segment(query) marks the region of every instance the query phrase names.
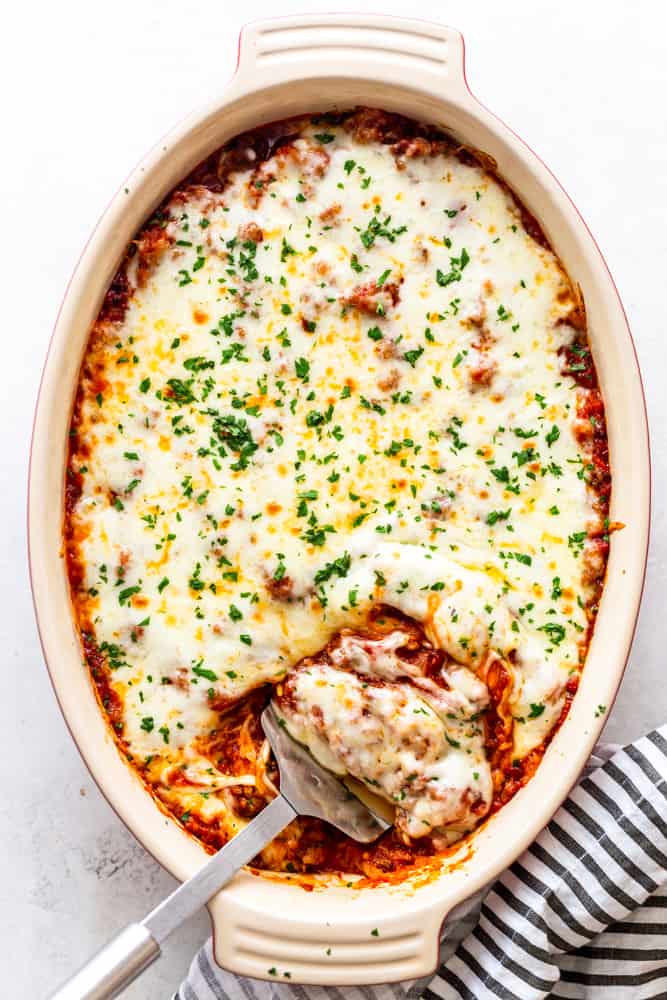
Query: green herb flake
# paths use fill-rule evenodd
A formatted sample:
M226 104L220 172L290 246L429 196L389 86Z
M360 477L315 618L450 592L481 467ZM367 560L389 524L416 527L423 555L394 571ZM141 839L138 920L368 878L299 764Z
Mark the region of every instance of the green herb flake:
M547 443L549 447L553 444L559 439L560 435L560 431L557 425L553 425L550 431L546 434L545 438Z
M218 679L217 675L211 670L202 667L201 664L196 664L192 666L192 671L197 677L201 677L207 680L212 681L217 681Z

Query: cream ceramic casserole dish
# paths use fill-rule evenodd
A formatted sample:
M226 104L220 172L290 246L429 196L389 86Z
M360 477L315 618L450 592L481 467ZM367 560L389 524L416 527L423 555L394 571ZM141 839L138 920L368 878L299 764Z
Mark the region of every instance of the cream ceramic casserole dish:
M540 160L509 130L476 101L465 83L462 37L454 30L433 24L382 17L317 15L257 22L242 31L237 71L224 93L178 127L136 169L110 205L83 254L66 295L50 347L37 408L30 473L29 534L32 584L43 649L65 718L89 768L112 806L144 845L176 878L187 879L207 858L203 848L160 811L146 789L119 754L97 702L74 627L62 550L63 488L71 406L88 333L127 244L141 224L182 177L229 138L276 118L364 104L443 126L464 143L493 156L500 172L535 217L573 280L580 286L587 310L590 341L606 408L611 468L615 472L610 518L627 526L613 535L602 601L579 690L568 715L529 784L468 840L438 877L382 888L355 889L325 883L309 892L280 878L242 874L210 903L216 958L221 965L240 974L269 979L269 969L290 974L292 982L341 985L396 981L425 975L436 966L440 927L451 910L510 864L548 821L580 773L605 719L598 707L612 704L625 666L640 602L648 539L650 475L646 418L640 377L630 334L615 287L594 241L569 199Z

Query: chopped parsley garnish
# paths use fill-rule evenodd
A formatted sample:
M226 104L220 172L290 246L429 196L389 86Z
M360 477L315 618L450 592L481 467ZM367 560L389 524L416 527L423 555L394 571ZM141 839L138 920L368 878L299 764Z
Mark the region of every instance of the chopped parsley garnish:
M190 404L197 400L192 390L193 380L191 379L184 381L180 379L171 378L167 380L168 392L165 394L168 399L182 405Z
M331 525L320 525L312 514L309 521L309 527L302 533L302 537L310 544L316 547L321 547L325 544L327 533L335 533L335 528Z
M297 378L304 382L309 382L310 364L306 358L301 357L295 361L295 371Z
M378 238L382 237L393 243L396 241L397 237L407 231L407 226L403 225L398 227L391 228L391 216L387 215L381 222L379 215L379 206L376 206L376 212L370 220L365 230L359 232L360 238L362 243L366 249L370 249Z
M284 236L282 241L280 258L281 262L285 262L289 256L296 255L296 251L287 241Z
M504 510L506 511L498 510L491 511L486 518L486 524L492 526L499 521L506 520L511 516L511 509Z
M574 532L568 536L568 545L575 555L580 553L582 551L584 543L587 537L587 531L581 531L579 532Z
M325 582L336 576L342 578L348 575L351 563L351 555L346 551L342 556L327 564L315 573L314 579L315 585L320 584Z
M491 472L494 477L501 483L506 484L510 482L509 469L505 466L498 468L491 468Z
M546 434L545 438L549 447L553 444L559 439L560 435L560 431L557 425L553 425L550 431Z
M257 450L258 446L254 440L246 419L232 414L215 416L213 423L213 429L214 433L224 445L238 455L237 461L230 466L233 471L241 471L247 468L251 457Z
M436 272L436 280L438 285L442 287L446 287L454 282L460 281L462 276L462 272L470 261L470 257L466 248L463 248L459 257L450 256L450 271L446 273L439 269Z
M133 596L141 591L141 586L136 585L123 588L118 595L118 601L121 606L124 606L128 604Z
M306 415L306 425L309 427L318 427L331 421L333 413L333 405L330 404L326 411L323 412L314 410L309 411Z
M403 356L404 360L408 362L413 369L417 362L424 352L424 348L420 346L420 347L405 352Z
M566 638L566 632L564 626L553 622L549 622L539 627L539 630L544 632L548 635L549 639L553 644L558 645Z
M195 664L192 668L192 672L197 676L206 679L210 681L217 681L218 679L217 674L213 671L203 667L199 664Z

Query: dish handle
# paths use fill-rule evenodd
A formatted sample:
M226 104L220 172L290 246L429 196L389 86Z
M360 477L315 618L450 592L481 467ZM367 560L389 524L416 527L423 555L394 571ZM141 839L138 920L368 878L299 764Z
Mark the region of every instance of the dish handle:
M404 894L391 889L347 890L337 887L316 887L309 893L299 886L242 872L228 889L215 896L208 904L213 926L213 952L215 961L223 968L237 975L268 981L325 986L357 986L413 980L432 973L438 964L440 934L448 906L440 900L421 906L408 889Z
M463 37L454 29L434 22L381 15L360 15L341 13L288 16L255 21L244 26L240 34L238 64L234 81L247 92L298 79L364 77L380 82L402 83L416 90L444 90L466 93Z

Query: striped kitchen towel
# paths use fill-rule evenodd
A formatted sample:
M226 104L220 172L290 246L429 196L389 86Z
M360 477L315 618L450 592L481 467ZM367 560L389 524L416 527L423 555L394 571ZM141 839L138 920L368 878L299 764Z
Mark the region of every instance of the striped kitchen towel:
M592 766L536 841L497 881L460 909L456 921L449 920L442 943L441 964L435 976L417 982L345 989L284 985L236 977L215 965L210 940L194 959L187 979L173 1000L418 1000L539 1000L557 998L584 1000L652 1000L667 998L667 725L621 749L598 748Z

